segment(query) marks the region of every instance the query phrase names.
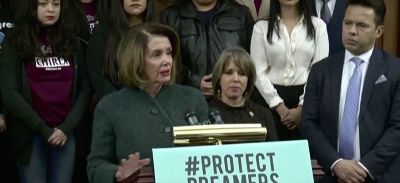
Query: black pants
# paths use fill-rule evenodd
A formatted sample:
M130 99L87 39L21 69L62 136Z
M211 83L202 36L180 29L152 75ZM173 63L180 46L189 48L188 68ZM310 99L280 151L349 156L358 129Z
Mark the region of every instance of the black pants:
M283 100L285 104L289 109L297 107L299 102L299 97L303 94L304 90L304 85L287 86L275 85L274 86L277 91L279 95ZM281 123L281 119L279 115L275 110L271 110L274 117L275 124L279 140L290 140L305 139L301 137L299 129L297 128L293 130L288 129ZM269 108L268 104L266 103L264 99L256 88L252 95L251 100L258 104L266 107Z
M3 183L15 183L19 182L19 180L15 161L15 157L11 154L10 149L11 145L9 141L9 137L6 130L6 132L0 133L0 182Z

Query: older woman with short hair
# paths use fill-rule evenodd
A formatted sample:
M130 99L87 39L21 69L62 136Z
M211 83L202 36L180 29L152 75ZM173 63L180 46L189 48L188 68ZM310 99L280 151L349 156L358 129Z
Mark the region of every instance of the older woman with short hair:
M129 179L139 168L149 163L149 159L140 159L138 152L144 157L152 158L152 148L173 147L172 126L188 125L185 118L188 113L195 113L200 121L207 121L207 104L201 92L193 88L173 84L176 72L177 58L179 54L179 40L177 34L167 26L156 24L141 24L126 33L123 37L118 47L117 56L119 63L119 78L124 88L103 98L97 106L95 111L91 152L88 158L88 173L90 182L114 182L114 178L119 182Z
M243 48L229 48L224 51L214 67L212 77L214 95L214 99L208 104L212 110L218 109L221 115L222 120L226 123L261 123L263 127L267 127L268 133L266 140L277 140L277 136L272 114L270 111L248 100L253 90L256 77L254 65L249 54Z
M152 87L152 85L162 86L162 84L171 85L175 82L176 74L176 62L179 52L179 46L180 44L179 39L174 31L165 26L157 25L150 25L143 26L143 30L139 32L142 37L132 33L138 31L139 28L128 33L121 42L117 52L118 60L120 61L119 78L125 86L133 88L148 89ZM160 73L145 73L149 67L154 65L158 66L157 64L165 64L159 66L161 68L154 68L160 69ZM154 45L164 43L168 42L165 52L165 57L172 57L170 58L163 58L168 61L164 61L160 52L164 51L157 47L161 45ZM165 83L153 83L162 77L164 77ZM142 50L150 49L154 46L154 50L148 50L145 52ZM151 91L150 95L158 93L156 91ZM164 66L168 66L168 69L163 69ZM149 32L154 30L157 34ZM152 74L156 74L156 76L150 75ZM143 44L148 42L148 45ZM153 51L149 53L148 51Z

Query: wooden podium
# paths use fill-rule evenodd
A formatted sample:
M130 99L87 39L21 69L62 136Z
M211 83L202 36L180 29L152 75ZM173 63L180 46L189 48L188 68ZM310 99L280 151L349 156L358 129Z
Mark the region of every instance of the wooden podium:
M315 182L322 178L325 174L322 170L322 167L318 164L317 160L313 159L311 161L312 164L313 176Z
M154 171L152 167L142 167L144 168L140 169L140 173L139 173L137 182L134 183L155 183L155 180Z

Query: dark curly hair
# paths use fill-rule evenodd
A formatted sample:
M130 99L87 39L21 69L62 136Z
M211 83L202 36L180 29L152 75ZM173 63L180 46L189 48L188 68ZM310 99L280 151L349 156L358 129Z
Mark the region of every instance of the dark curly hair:
M19 56L24 57L35 55L39 55L43 54L40 49L40 45L38 36L40 31L40 24L37 18L37 14L38 0L25 0L17 5L15 15L15 30L11 33L10 38L11 44L17 48ZM70 4L70 0L60 0L60 13L58 21L54 25L47 27L49 35L49 42L54 54L69 58L76 54L79 42L75 35L73 29L74 25L74 21L69 21L68 16Z

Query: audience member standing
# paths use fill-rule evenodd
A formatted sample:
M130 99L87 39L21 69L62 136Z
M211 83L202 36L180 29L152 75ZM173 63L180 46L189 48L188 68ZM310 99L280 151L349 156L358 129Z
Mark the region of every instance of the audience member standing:
M375 42L383 33L383 24L386 11L386 7L383 0L350 0L345 13L342 32L342 40L346 50L331 56L314 65L311 70L306 89L302 121L300 125L303 133L309 142L311 150L323 168L325 176L320 182L326 183L343 182L359 183L363 182L386 183L396 183L400 182L399 170L400 166L400 145L399 141L400 135L400 60L375 47Z
M15 29L7 39L4 45L0 69L2 99L7 110L6 120L10 121L8 128L12 145L11 149L18 163L19 174L21 182L41 182L66 183L71 182L74 160L75 148L74 129L79 122L89 102L90 86L86 73L84 58L83 44L73 33L73 22L64 21L65 15L70 12L67 0L36 0L23 2L18 7L15 20Z
M91 98L91 102L82 119L81 123L77 126L75 135L76 139L76 149L75 162L73 182L77 182L82 183L88 182L86 169L87 163L86 159L89 153L90 149L90 145L92 133L92 125L94 109L96 104L98 100L96 96L92 94ZM81 36L85 41L89 41L94 29L98 23L97 16L97 0L71 0L75 13L72 13L69 15L73 21L77 23L74 26L76 31L75 33Z
M251 41L251 55L255 64L257 72L257 76L256 87L269 106L274 110L275 120L279 138L282 140L299 139L300 135L297 127L300 120L303 98L304 86L306 82L311 65L328 56L329 48L328 37L325 24L321 19L311 16L307 0L272 0L271 4L270 19L259 21L255 24Z
M5 110L2 101L1 96L0 99L0 156L0 182L18 182L17 177L17 173L15 165L12 154L10 152L10 148L9 137L7 129L7 123L5 117ZM15 9L13 1L9 0L0 0L0 55L1 53L2 44L5 39L10 33L14 27L14 17Z
M214 65L224 49L236 46L242 47L247 50L249 49L251 33L254 21L248 9L233 0L189 0L181 2L178 6L169 8L163 13L162 22L174 28L180 37L181 41L181 57L183 65L182 79L182 83L188 85L193 86L202 90L204 95L209 96L213 96L211 77L211 73Z
M121 85L118 78L118 64L116 58L117 47L124 33L133 26L146 22L158 22L158 14L156 9L154 0L139 0L135 1L129 0L99 0L98 5L98 12L97 12L99 23L95 29L88 46L87 55L87 62L90 78L96 94L100 99L106 95L111 93L121 88Z
M89 26L90 34L92 34L94 29L99 22L96 16L96 7L97 0L79 0L80 3L83 9L84 13L86 17L87 23Z
M13 15L14 17L14 8L11 3L10 0L1 0L0 3L0 35L0 54L1 52L1 46L4 39L11 29L12 30L14 27L14 20Z
M319 17L324 20L327 26L328 33L329 39L329 56L344 50L343 44L341 39L342 35L341 28L342 30L342 25L346 6L349 0L310 0L311 10L312 14Z
M2 44L9 33L14 27L14 17L13 19L14 13L14 7L10 6L13 5L8 1L10 0L1 0L0 3L0 54L2 49ZM4 115L4 111L2 103L0 98L0 133L6 130L6 125Z

